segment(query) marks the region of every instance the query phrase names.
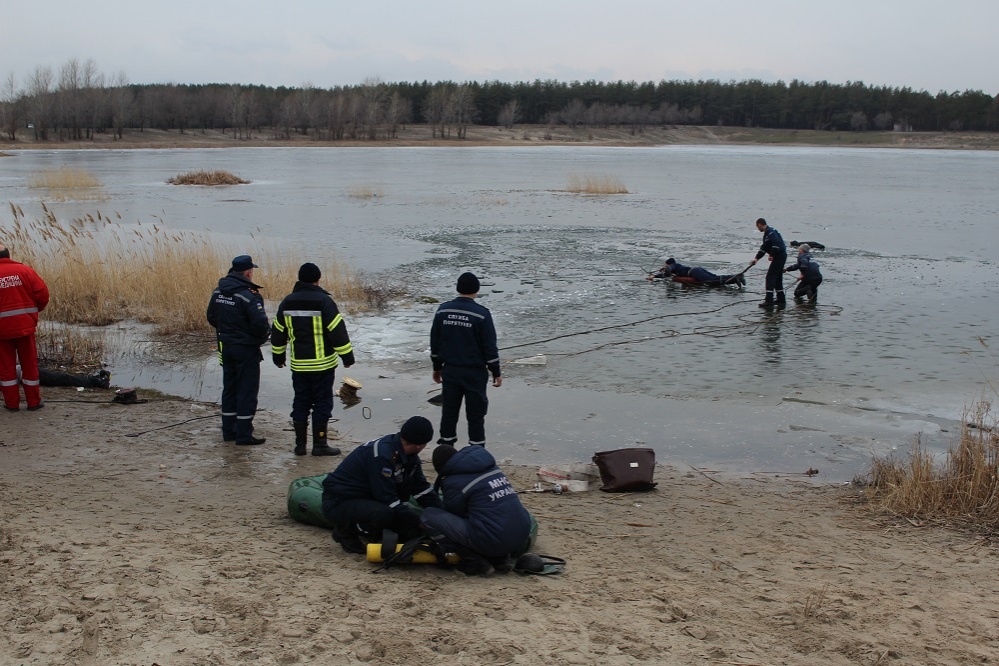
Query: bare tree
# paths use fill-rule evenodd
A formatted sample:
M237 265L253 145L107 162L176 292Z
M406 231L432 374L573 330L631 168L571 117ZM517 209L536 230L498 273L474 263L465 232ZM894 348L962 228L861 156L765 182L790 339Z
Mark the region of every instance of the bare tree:
M466 139L468 126L476 120L479 113L474 101L474 91L470 85L466 84L462 84L452 92L449 107L451 111L452 119L457 129L458 139Z
M560 112L560 117L566 123L570 129L573 129L582 122L586 109L585 103L578 98L573 98Z
M519 102L514 98L502 106L497 117L499 124L508 129L512 128L521 118Z
M14 72L10 72L4 82L2 90L0 90L0 122L10 141L16 140L16 131L19 125L19 113L21 104L19 99Z
M129 81L123 69L112 77L110 99L112 124L117 138L122 140L124 127L131 119L134 108L134 97L129 86Z
M108 115L109 97L105 84L105 76L98 71L96 62L92 59L88 59L83 65L81 72L81 83L83 95L82 104L82 117L85 133L85 138L92 138L95 131L103 131L106 127Z
M400 95L399 91L395 91L389 97L385 113L385 120L389 127L388 134L389 138L395 138L400 125L404 125L410 121L411 113L411 104L410 100Z
M881 112L874 117L874 126L879 130L885 130L891 128L893 119L891 114L887 112Z
M448 99L448 91L444 84L439 84L433 88L425 98L422 111L425 119L432 129L432 138L436 138L438 129L440 130L441 138L444 138L444 127L446 120L445 116Z
M851 114L850 121L851 130L856 131L864 131L867 129L869 122L867 116L861 111L856 111Z
M241 138L245 108L245 98L240 86L238 84L230 86L225 102L225 106L228 118L233 129L233 139Z
M54 76L51 68L47 66L37 66L29 79L27 93L31 101L30 114L36 140L47 140L49 127L51 122L51 96Z

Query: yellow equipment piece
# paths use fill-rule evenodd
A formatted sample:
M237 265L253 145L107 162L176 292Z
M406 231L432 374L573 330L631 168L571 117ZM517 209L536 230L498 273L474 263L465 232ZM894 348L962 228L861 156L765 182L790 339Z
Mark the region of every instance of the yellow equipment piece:
M375 563L380 563L384 561L382 557L382 544L378 543L369 543L367 546L366 558L368 562ZM417 564L436 564L437 560L434 554L423 550L416 550L413 555L412 563ZM456 554L447 552L446 557L449 564L455 564L459 562L461 558ZM402 544L396 545L396 553L401 550Z

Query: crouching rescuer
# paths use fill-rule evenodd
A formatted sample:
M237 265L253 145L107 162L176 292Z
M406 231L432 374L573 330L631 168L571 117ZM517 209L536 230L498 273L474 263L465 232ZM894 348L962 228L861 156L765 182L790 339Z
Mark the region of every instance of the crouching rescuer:
M433 437L433 425L423 416L413 416L404 423L399 432L370 441L354 449L323 482L322 512L334 527L332 537L346 552L362 554L366 552L366 542L379 541L385 529L395 532L402 542L422 535L417 510L409 502L414 501L424 508L441 507L442 503L423 473L419 454Z
M354 362L354 354L345 323L332 296L318 285L322 273L316 264L306 262L300 268L292 293L285 297L279 307L272 326L271 341L273 363L280 368L284 367L289 349L294 395L291 416L295 431L295 455L307 454L307 440L310 411L312 418L312 456L338 455L341 449L329 446L327 440L328 424L332 415L335 370L342 358L344 368L350 368Z

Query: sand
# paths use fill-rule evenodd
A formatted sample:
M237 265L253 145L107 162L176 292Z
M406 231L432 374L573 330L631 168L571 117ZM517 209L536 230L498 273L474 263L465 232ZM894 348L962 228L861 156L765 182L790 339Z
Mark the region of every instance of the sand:
M949 527L878 514L859 501L855 487L824 485L804 476L724 476L692 468L657 467L657 490L647 493L524 493L521 498L541 523L536 551L566 558L566 573L556 576L494 575L480 579L425 564L372 573L375 566L342 551L323 529L297 523L286 515L286 491L292 479L327 472L339 459L292 456L292 434L284 414L260 412L256 429L269 440L261 447L239 447L221 442L215 406L156 396L139 405L112 404L108 390L45 389L46 409L0 416L0 664L360 664L959 664L999 662L999 550L985 538ZM346 449L395 427L373 420L339 444ZM536 467L507 468L517 488L530 489L536 480Z

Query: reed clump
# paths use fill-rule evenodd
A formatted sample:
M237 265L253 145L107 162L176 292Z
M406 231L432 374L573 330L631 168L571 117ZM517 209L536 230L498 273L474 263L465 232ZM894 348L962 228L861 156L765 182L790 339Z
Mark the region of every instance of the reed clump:
M966 412L958 443L950 447L942 459L935 458L917 438L907 460L901 461L888 458L876 458L873 462L865 492L872 503L881 509L915 519L958 519L994 530L999 528L999 426L990 401L984 398Z
M200 170L185 173L173 177L167 180L167 183L177 185L202 185L209 186L230 185L247 184L251 182L224 170Z
M373 185L354 185L347 188L347 194L349 198L364 199L376 199L384 197L384 191L381 186Z
M260 267L254 272L254 281L264 287L262 293L269 312L274 312L280 299L291 291L301 262L317 260L306 253L255 240L249 249L247 244L199 233L170 231L161 224L124 224L101 212L64 223L43 203L43 216L29 221L19 206L10 204L13 222L0 221L0 237L11 250L12 258L32 266L48 284L51 296L50 305L41 315L44 320L83 325L104 325L129 320L152 324L157 334L212 333L204 315L211 294L237 254L251 253ZM377 303L363 280L342 262L328 261L319 264L324 272L322 286L333 293L344 311L370 309Z
M627 194L630 192L625 185L618 177L611 175L570 174L566 191L576 193L598 195L621 194Z
M40 365L47 367L58 367L76 371L90 371L102 369L106 354L105 336L100 332L82 330L78 327L42 320L36 332L36 341Z
M44 170L33 175L28 183L29 188L47 190L46 198L59 201L76 200L105 200L107 196L103 189L103 185L99 178L86 170L77 168L62 167Z

